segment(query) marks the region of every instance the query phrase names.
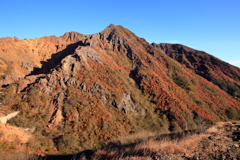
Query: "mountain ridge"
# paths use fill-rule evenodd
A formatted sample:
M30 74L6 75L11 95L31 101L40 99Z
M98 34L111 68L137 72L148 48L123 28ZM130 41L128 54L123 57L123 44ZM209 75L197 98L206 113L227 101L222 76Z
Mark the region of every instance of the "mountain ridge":
M203 77L209 81L210 81L221 88L223 90L230 95L236 98L239 98L240 96L238 93L240 84L239 81L240 74L240 70L239 68L229 64L213 56L206 53L206 52L195 50L185 46L178 44L172 44L174 45L160 43L162 44L156 45L158 44L151 44L154 46L160 48L168 55L172 58L176 60L188 68L192 69L197 74Z
M195 128L200 120L208 123L213 123L221 120L238 119L240 103L237 95L232 95L211 82L205 77L186 65L178 62L177 58L172 57L166 53L180 55L180 51L172 49L172 45L168 44L166 48L162 45L150 44L142 38L137 37L134 33L121 26L110 25L97 34L85 35L74 32L70 32L58 37L53 36L21 41L12 39L0 45L0 56L2 63L13 68L9 72L2 67L4 77L0 81L3 92L1 99L3 109L10 110L21 110L20 114L10 120L10 124L20 127L29 128L35 127L37 131L33 133L37 141L43 140L41 147L47 150L56 147L58 151L66 154L91 147L95 147L120 135L134 133L145 130L168 132ZM232 80L231 74L224 74L234 86L238 86L238 79ZM189 60L185 62L192 66L193 62ZM187 51L182 49L187 56ZM216 63L211 66L217 67Z

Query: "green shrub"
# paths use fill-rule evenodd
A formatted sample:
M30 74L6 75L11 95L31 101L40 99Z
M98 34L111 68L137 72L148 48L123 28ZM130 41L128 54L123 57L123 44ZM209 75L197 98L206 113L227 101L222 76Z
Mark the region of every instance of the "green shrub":
M54 142L57 146L59 151L63 154L68 153L68 154L71 153L75 153L79 151L80 150L79 145L80 147L79 137L77 135L71 134L64 134L66 135L62 135L54 139Z
M190 82L186 77L178 75L179 74L177 74L172 77L172 78L175 83L180 87L184 89L189 90L191 89L190 86L191 83Z
M234 120L240 120L240 110L233 108L228 109L230 110L226 110L226 114L229 119Z
M210 81L214 84L216 85L230 95L235 98L240 98L240 94L239 89L240 91L240 86L239 86L235 83L227 80L217 79L210 75L205 75L205 78Z

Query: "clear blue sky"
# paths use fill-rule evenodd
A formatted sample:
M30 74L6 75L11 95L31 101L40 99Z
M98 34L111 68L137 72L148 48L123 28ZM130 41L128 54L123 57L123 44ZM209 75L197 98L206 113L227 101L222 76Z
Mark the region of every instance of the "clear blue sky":
M76 31L85 34L91 34L99 32L112 23L116 25L121 25L129 29L135 33L140 37L144 38L150 43L178 43L186 45L199 50L207 52L225 61L228 61L237 66L240 66L240 0L120 0L89 0L37 0L0 0L0 37L11 37L15 36L21 39L26 38L33 38L52 35L60 36L69 31Z

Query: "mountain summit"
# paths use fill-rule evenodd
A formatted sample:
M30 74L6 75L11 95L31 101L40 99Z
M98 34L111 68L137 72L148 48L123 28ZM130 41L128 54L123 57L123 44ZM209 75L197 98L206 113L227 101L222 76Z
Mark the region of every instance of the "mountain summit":
M96 147L118 136L138 132L143 130L169 132L195 128L201 123L213 123L221 120L238 119L240 111L239 93L240 81L240 69L230 65L204 52L198 51L182 45L170 44L149 44L142 38L137 37L134 33L123 27L111 24L101 32L90 35L86 35L75 32L70 32L59 37L53 36L34 39L19 40L15 38L0 38L0 61L1 91L0 104L3 112L22 111L8 122L12 125L25 128L35 128L33 136L40 146L53 153L53 148L58 151L68 154L84 149ZM37 146L32 144L33 148Z

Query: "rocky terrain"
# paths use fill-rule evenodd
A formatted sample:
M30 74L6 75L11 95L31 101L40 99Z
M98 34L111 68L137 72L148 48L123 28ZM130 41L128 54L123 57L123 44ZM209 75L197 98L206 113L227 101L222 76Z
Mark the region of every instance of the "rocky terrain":
M219 121L239 120L240 104L238 92L240 81L239 75L240 69L224 62L206 53L180 45L168 44L150 44L142 38L137 37L134 33L123 27L111 24L101 32L90 35L85 35L75 32L70 32L58 37L54 36L21 40L9 37L0 39L0 77L1 91L0 103L1 111L4 115L16 111L21 111L17 116L8 121L8 124L21 128L35 128L31 134L35 144L30 142L18 144L18 147L27 148L34 152L46 154L68 154L91 148L100 148L103 143L109 142L122 135L126 135L149 131L161 133L180 132L184 130L196 129L201 122L210 125Z

